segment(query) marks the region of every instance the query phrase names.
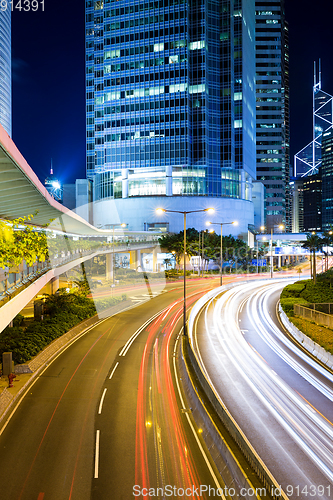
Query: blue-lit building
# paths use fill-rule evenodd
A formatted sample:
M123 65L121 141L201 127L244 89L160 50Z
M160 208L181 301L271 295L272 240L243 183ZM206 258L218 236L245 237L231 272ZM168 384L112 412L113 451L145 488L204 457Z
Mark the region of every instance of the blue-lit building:
M285 19L285 13L284 0L255 0L256 10L256 123L257 179L265 185L265 225L268 230L277 226L282 223L287 230L291 230L291 200L289 192L289 177L290 161L289 138L289 54L288 25Z
M12 127L11 96L11 14L10 3L7 2L8 9L1 11L0 20L0 123L11 137Z
M216 219L227 221L237 219L240 223L234 234L247 231L248 225L253 224L252 181L256 176L255 30L255 0L249 0L103 0L86 0L86 106L87 128L87 179L94 179L94 223L103 226L121 221L129 224L130 229L150 229L164 221L154 213L157 207L176 210L193 210L213 206L216 210ZM169 229L176 232L182 229L182 220L177 215L173 218L168 215ZM206 220L197 216L190 224L203 227Z

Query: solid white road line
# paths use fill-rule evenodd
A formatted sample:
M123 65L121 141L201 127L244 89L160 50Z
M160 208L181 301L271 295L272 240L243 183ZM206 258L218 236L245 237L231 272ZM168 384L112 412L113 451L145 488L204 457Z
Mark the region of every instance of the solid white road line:
M105 396L107 389L108 388L105 388L102 395L99 406L98 414L101 414L102 410L102 408Z
M94 478L98 478L99 466L99 450L100 434L100 430L97 430L96 432L96 436L95 455L95 463Z

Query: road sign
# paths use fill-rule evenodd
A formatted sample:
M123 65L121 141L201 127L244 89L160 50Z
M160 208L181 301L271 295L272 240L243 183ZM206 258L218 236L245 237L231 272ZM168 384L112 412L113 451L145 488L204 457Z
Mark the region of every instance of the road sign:
M265 267L267 264L267 263L266 259L259 259L257 262L257 259L252 259L252 265L255 266L257 265L261 267ZM258 261L258 265L257 263Z

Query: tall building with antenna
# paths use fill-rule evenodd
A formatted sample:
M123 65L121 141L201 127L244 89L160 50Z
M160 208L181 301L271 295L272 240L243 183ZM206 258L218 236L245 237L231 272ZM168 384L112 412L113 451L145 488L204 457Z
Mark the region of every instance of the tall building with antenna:
M294 156L294 177L304 177L313 175L318 173L322 162L322 141L323 133L332 128L333 122L333 96L322 90L322 79L321 62L319 59L318 74L316 63L314 63L313 105L313 136L312 141L308 144Z
M308 144L294 156L294 178L291 184L293 187L293 196L295 200L299 197L295 189L302 190L303 204L303 211L301 219L299 214L295 209L293 212L293 226L298 227L300 231L319 231L322 229L330 229L333 223L332 215L333 209L331 199L332 174L331 169L331 155L330 157L331 144L327 144L327 137L331 137L333 121L333 96L322 90L322 78L321 61L319 60L318 68L315 62L314 64L313 101L313 132L312 141Z
M62 202L63 194L63 190L60 181L56 177L54 174L53 170L52 159L51 160L50 173L48 177L45 179L45 183L44 183L47 190L54 199L59 202Z
M8 1L6 10L1 9L0 18L0 123L11 137L12 129L12 117L11 94L11 11L10 4Z

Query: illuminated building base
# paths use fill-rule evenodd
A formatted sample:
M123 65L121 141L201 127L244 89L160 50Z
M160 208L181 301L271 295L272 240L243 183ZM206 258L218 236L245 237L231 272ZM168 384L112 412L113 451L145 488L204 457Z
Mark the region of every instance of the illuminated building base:
M171 213L160 215L156 214L156 208L164 208L169 210L186 211L198 210L211 207L215 208L215 213L209 216L205 213L191 214L187 215L187 228L193 227L199 230L206 228L206 221L229 222L238 220L238 226L230 226L227 231L234 236L243 235L247 240L248 225L254 223L254 209L252 201L230 198L221 198L201 196L174 196L170 197L158 196L145 196L141 198L137 197L122 199L104 199L93 203L94 220L93 224L98 227L107 228L119 223L127 223L129 230L148 230L159 229L163 231L178 232L183 230L183 216Z

